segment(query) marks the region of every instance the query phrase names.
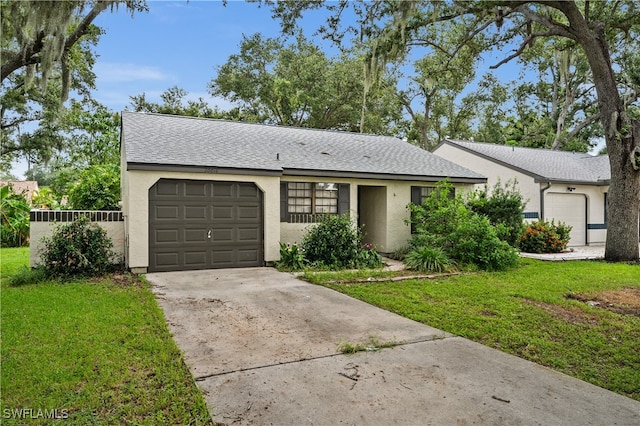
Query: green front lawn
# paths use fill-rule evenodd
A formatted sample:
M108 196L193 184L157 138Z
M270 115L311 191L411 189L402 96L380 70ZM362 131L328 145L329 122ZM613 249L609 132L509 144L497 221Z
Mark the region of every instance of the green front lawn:
M126 275L108 277L98 280L79 280L63 283L51 282L15 287L8 287L8 279L28 263L28 249L4 249L0 250L1 260L1 374L2 396L1 402L2 424L24 424L16 415L27 415L28 424L51 423L46 417L55 414L76 424L212 424L206 406L166 326L163 315L146 283L140 279Z
M413 280L397 282L337 284L327 282L343 280L339 273L305 274L310 281L318 283L406 317L532 361L640 401L640 265L612 264L601 262L545 262L533 260L523 260L520 267L511 271L499 273L481 273L428 280Z

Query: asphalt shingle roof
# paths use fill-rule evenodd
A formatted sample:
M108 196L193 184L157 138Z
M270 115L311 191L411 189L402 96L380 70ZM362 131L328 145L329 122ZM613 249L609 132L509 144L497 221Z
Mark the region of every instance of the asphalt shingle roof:
M607 155L594 156L587 153L576 153L564 151L518 147L486 143L473 142L449 139L445 139L442 143L448 143L470 152L474 152L482 156L519 170L533 176L538 180L545 180L567 182L603 184L608 183L610 176L609 160Z
M213 167L301 174L299 171L359 173L369 175L393 175L410 176L422 179L426 177L450 177L452 181L459 179L466 180L485 181L483 176L394 137L380 136L343 132L297 128L157 114L122 112L122 146L127 164Z

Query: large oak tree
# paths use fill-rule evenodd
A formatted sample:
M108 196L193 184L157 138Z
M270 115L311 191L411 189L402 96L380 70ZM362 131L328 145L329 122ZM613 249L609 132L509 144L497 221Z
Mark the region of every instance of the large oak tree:
M612 50L621 39L637 43L640 38L640 3L636 0L598 1L457 1L453 0L440 2L422 1L410 2L382 1L367 3L358 3L354 10L359 17L358 26L343 28L340 24L341 13L352 4L343 0L336 3L329 3L328 8L334 12L323 31L337 38L349 31L374 40L372 55L384 60L386 51L393 53L412 45L423 27L439 27L444 22L462 22L468 30L459 36L459 43L465 43L479 35L491 36L493 46L504 51L504 57L496 67L519 57L537 40L553 37L570 40L584 51L596 90L599 113L610 161L611 177L608 196L608 227L605 258L611 261L637 260L639 256L640 168L640 123L637 105L627 103L615 70L628 65L623 58L614 57ZM323 7L323 1L301 3L281 2L273 5L274 16L282 19L284 29L290 29L307 8ZM637 80L637 71L629 73Z

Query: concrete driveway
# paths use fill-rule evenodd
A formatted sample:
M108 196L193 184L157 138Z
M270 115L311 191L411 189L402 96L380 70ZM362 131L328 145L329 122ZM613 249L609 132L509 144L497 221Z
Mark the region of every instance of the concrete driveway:
M198 385L202 389L214 421L225 424L324 424L541 425L640 425L640 403L625 397L518 358L396 315L322 287L309 284L271 268L249 268L184 272L153 273L147 275L171 330ZM338 346L345 343L367 347L371 350L351 355L338 354ZM371 341L398 345L376 351Z

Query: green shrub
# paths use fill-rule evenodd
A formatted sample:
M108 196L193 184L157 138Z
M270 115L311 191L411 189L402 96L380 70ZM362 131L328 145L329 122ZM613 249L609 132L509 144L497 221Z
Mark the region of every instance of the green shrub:
M518 259L518 251L499 239L496 230L485 216L479 215L468 208L460 196L449 198L448 194L452 187L447 183L438 185L421 206L410 204L412 222L415 224L416 233L409 243L412 248L434 247L442 249L450 258L460 264L467 264L474 265L483 270L503 270L516 266Z
M111 249L113 245L105 230L97 225L90 223L86 217L81 217L72 222L58 227L50 238L43 238L42 264L49 277L91 276L101 275L114 270L117 266L115 253Z
M358 254L356 261L356 266L359 268L367 268L371 269L381 267L383 263L382 258L378 252L374 248L371 244L365 244L361 249Z
M22 266L15 274L10 277L9 281L9 285L14 287L32 284L37 284L47 279L47 274L46 270L42 267L30 268L26 266Z
M471 210L488 218L490 223L496 227L498 237L512 246L517 248L523 223L523 215L526 203L517 188L517 180L508 180L503 188L499 180L491 190L485 185L484 189L474 191L468 199L467 204Z
M1 217L0 232L0 243L2 247L20 247L28 245L29 241L30 218L29 217L30 207L26 199L23 194L15 193L11 185L7 185L0 188L0 213Z
M405 265L410 269L426 272L449 272L455 268L455 264L442 249L435 247L425 246L414 249L407 254L404 260Z
M80 174L77 181L69 190L69 203L73 209L84 210L118 210L120 198L120 179L118 165L96 165L83 170Z
M520 236L520 248L523 252L534 253L556 253L565 251L570 240L570 232L572 227L562 222L555 223L553 220L551 222L543 221L537 221L525 226L523 231Z
M302 246L306 260L311 263L333 269L368 267L378 267L382 265L382 260L372 247L366 248L362 246L362 234L360 230L353 222L348 214L342 215L326 215L316 224L309 228L303 239Z
M411 251L411 247L409 244L405 244L407 245L402 246L393 252L388 255L388 257L395 260L402 261L406 258L406 255Z
M306 261L305 257L303 252L297 244L293 244L291 245L280 242L280 260L276 265L280 268L291 270L300 270L304 268Z

